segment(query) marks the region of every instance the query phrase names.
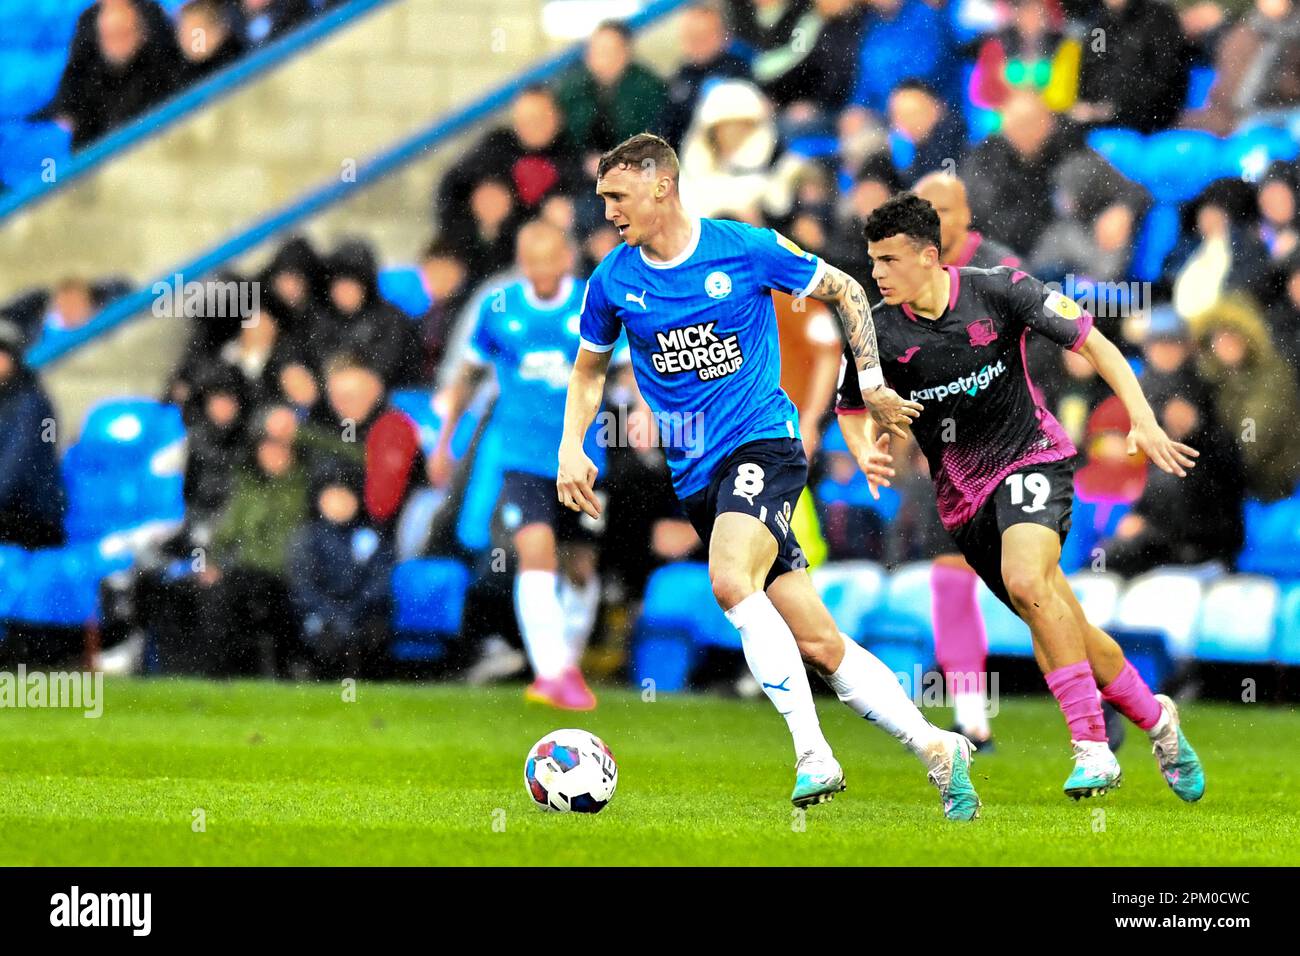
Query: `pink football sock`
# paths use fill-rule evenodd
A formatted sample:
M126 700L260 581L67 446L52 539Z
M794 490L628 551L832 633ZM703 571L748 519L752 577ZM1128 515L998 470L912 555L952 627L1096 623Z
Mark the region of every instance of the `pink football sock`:
M945 674L949 692L954 695L960 691L976 689L987 664L987 636L977 598L978 578L973 572L936 563L931 570L932 614L937 664Z
M1106 742L1107 737L1095 680L1087 659L1059 668L1045 675L1046 682L1057 700L1069 727L1072 740Z
M1131 662L1126 661L1119 675L1102 689L1102 697L1143 730L1150 730L1158 721L1163 711L1160 705Z

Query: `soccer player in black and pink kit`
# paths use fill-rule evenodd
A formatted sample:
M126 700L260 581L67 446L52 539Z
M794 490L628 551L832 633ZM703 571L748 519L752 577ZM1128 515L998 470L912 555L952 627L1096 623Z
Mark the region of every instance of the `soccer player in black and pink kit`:
M1027 622L1033 636L1035 657L1070 729L1075 765L1063 788L1075 800L1120 786L1121 769L1107 742L1098 693L1149 735L1161 771L1174 793L1188 803L1202 797L1205 783L1201 763L1184 736L1174 701L1149 689L1112 638L1088 622L1059 565L1061 544L1069 529L1076 451L1056 419L1036 401L1025 367L1024 343L1030 329L1084 356L1121 399L1130 417L1129 453L1142 452L1164 471L1184 477L1199 453L1165 435L1122 354L1093 325L1092 317L1076 303L1014 267L964 268L940 265L940 221L932 205L910 192L889 199L869 216L864 231L882 301L872 309L885 384L923 408L910 425L935 481L940 518L966 560L997 597ZM863 413L855 362L846 362L837 397L837 413L845 438L871 483L886 484L891 475L888 434L876 435L869 416Z

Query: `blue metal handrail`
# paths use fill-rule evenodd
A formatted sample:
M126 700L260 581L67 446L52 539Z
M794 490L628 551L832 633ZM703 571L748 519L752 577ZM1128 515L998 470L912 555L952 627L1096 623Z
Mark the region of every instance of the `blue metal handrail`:
M0 194L0 226L7 217L47 199L81 179L105 162L163 131L172 124L230 94L341 28L393 0L355 0L347 5L325 13L279 39L249 54L200 83L183 91L137 119L97 141L61 164L61 172L49 183L35 175L8 193Z
M430 124L359 165L353 182L335 178L254 222L207 251L160 275L156 280L109 304L85 326L37 344L27 355L29 365L39 368L50 364L148 309L155 299L154 286L171 286L177 274L187 279L200 278L280 232L334 204L418 158L422 152L468 128L509 103L524 88L551 79L580 58L583 45L579 44L517 75L475 101ZM679 8L690 0L656 0L626 22L636 32Z

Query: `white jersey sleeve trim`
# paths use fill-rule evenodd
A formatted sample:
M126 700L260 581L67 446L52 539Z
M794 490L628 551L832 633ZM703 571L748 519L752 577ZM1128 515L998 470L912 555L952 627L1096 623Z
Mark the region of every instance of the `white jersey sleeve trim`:
M580 338L580 347L592 352L601 353L605 353L614 349L616 343L612 343L605 345L594 343L584 338Z
M826 269L826 261L818 256L816 268L813 275L806 286L794 295L798 298L805 298L809 297L819 284L825 273Z

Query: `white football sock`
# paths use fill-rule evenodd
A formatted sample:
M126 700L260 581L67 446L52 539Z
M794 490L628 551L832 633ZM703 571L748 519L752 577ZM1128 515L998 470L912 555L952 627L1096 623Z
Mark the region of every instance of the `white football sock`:
M576 585L565 576L559 579L559 599L563 610L565 640L569 650L570 664L578 665L595 625L600 602L600 580L594 575L582 585Z
M751 672L778 711L785 718L792 737L797 756L809 751L829 755L830 748L821 731L804 663L790 628L764 592L754 593L726 612L727 619L740 631L744 656Z
M990 729L987 717L984 694L978 691L960 691L955 693L953 702L955 722L962 731L974 733L981 737L988 736Z
M871 721L895 737L916 754L924 758L926 748L933 745L942 732L928 721L904 691L894 674L875 656L841 633L845 646L844 656L839 668L825 679L841 701L859 715Z
M526 570L516 576L514 592L516 615L530 663L536 676L543 678L555 678L569 665L569 648L565 640L563 611L557 591L557 576L554 571Z

